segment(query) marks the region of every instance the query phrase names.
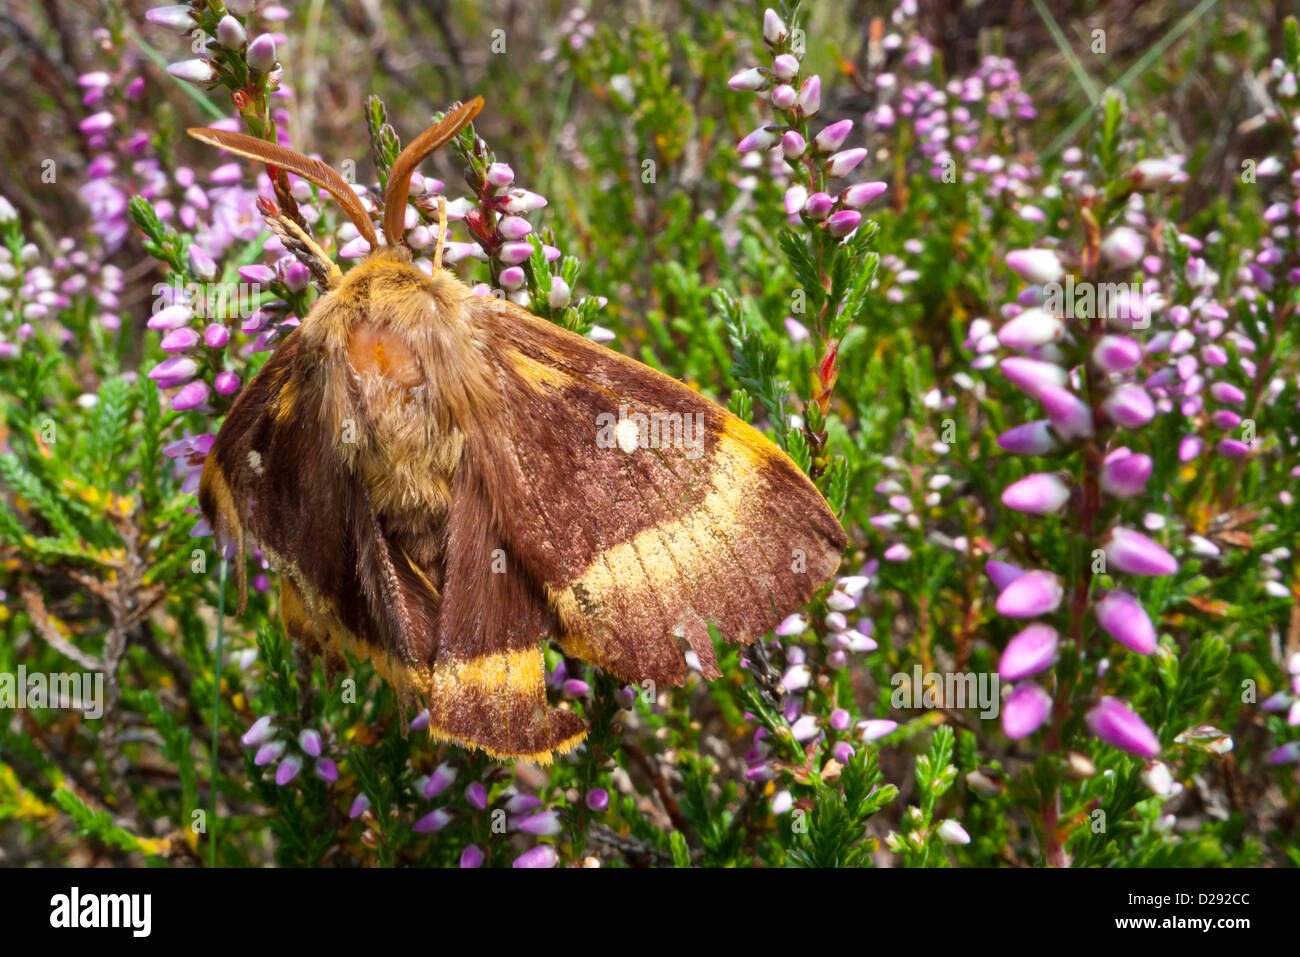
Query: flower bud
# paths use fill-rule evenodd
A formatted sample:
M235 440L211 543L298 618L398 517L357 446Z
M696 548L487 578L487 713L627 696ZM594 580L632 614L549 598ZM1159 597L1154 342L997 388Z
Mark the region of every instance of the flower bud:
M1091 410L1084 401L1065 388L1047 386L1040 391L1038 398L1057 433L1067 441L1087 438L1093 435L1094 429Z
M791 54L783 54L776 57L773 62L772 73L781 80L789 80L797 76L799 69L799 60Z
M808 199L808 194L806 188L797 184L792 186L784 193L783 205L787 215L795 215L803 209Z
M1070 487L1055 473L1034 473L1004 488L1001 497L1002 504L1009 508L1032 514L1048 514L1058 511L1070 498Z
M1110 591L1094 605L1094 613L1100 626L1113 638L1132 650L1142 654L1150 654L1156 649L1157 637L1153 624L1141 604L1132 594L1122 591Z
M1092 360L1102 371L1114 373L1119 372L1127 372L1137 367L1142 358L1142 347L1137 341L1129 337L1109 334L1101 337L1097 342L1092 353Z
M997 332L998 341L1004 346L1021 350L1035 348L1040 348L1058 340L1064 331L1064 325L1061 319L1042 308L1034 307L1021 312L1003 325Z
M1145 243L1140 234L1128 227L1117 227L1101 243L1100 250L1105 259L1114 266L1121 269L1132 267L1142 258L1145 250Z
M274 69L277 61L277 51L274 39L269 33L262 33L249 44L246 53L246 58L249 66L255 70L264 73L269 73Z
M853 120L842 120L825 127L814 139L812 145L815 152L822 153L832 153L840 148L843 143L847 138L853 127Z
M758 68L754 67L736 73L729 79L728 84L731 89L741 91L758 91L764 88L769 81L765 75Z
M818 113L820 109L821 89L820 77L813 75L806 80L801 87L798 99L798 107L805 116L812 116Z
M553 309L562 309L567 307L571 300L571 292L567 283L560 276L553 276L551 283L551 287L548 299L548 305Z
M175 4L154 8L146 11L145 16L150 23L181 34L187 34L197 26L193 7L189 4Z
M1141 493L1145 488L1153 469L1153 462L1149 456L1140 453L1108 457L1101 470L1100 483L1102 489L1112 496L1118 498L1131 498Z
M1029 455L1045 455L1059 448L1061 444L1051 431L1049 420L1036 420L1010 429L997 436L997 444L1003 449L1014 454Z
M1017 680L1037 673L1048 667L1056 660L1059 640L1059 635L1054 627L1036 622L1015 635L1008 643L999 661L998 674L1004 680Z
M792 108L797 102L797 93L795 89L788 84L780 84L773 89L771 95L771 101L775 109L780 110L787 110Z
M1031 571L1015 579L1001 591L995 605L997 612L1005 617L1018 618L1031 618L1052 612L1059 606L1065 592L1057 576L1047 571Z
M206 85L212 83L219 75L208 61L201 59L191 59L170 64L167 68L167 72L178 79L193 83L197 85Z
M840 200L841 204L850 208L861 208L884 193L887 189L887 183L876 181L855 184L847 188L841 193Z
M1116 698L1108 696L1086 714L1085 721L1096 736L1110 746L1146 758L1156 757L1160 750L1159 742L1154 733L1140 717Z
M790 130L785 133L782 138L782 148L784 156L788 159L796 159L803 154L806 148L806 142L803 136L795 130Z
M773 45L780 43L788 36L788 30L782 18L771 8L767 8L764 13L763 24L763 37L766 42Z
M1144 535L1131 529L1121 526L1113 529L1107 542L1103 547L1107 560L1121 571L1136 575L1153 576L1174 574L1178 569L1178 563L1168 551Z
M862 148L855 148L838 152L832 155L828 160L825 167L827 176L831 178L837 178L845 176L860 164L867 154L867 150Z
M999 368L1014 385L1032 398L1039 398L1044 388L1064 386L1068 380L1066 371L1054 363L1023 357L1009 357L999 362Z
M1048 694L1036 684L1027 682L1016 686L1003 704L1002 715L1002 724L1005 735L1013 739L1025 737L1037 730L1050 715L1052 700Z
M1064 274L1064 268L1057 254L1050 249L1014 249L1005 256L1006 265L1014 271L1024 280L1035 285L1040 285L1060 280Z
M1128 383L1118 386L1102 403L1102 409L1110 420L1129 428L1139 428L1150 422L1155 416L1155 406L1149 394L1139 385Z
M217 28L217 40L222 47L228 50L237 50L243 47L246 41L246 33L241 23L233 16L226 14L219 22Z
M857 228L861 221L861 214L854 210L839 210L831 215L825 222L826 228L831 235L837 237L842 237L847 235Z

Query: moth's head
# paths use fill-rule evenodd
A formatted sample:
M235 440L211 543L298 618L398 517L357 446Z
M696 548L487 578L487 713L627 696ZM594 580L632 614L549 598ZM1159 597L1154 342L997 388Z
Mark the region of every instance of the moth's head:
M456 105L402 150L390 169L383 203L383 230L387 243L381 246L368 212L345 179L326 164L275 144L243 134L204 128L190 128L188 134L204 143L265 164L283 207L288 196L287 172L292 172L329 193L339 204L375 254L387 249L383 257L410 260L410 251L403 238L405 213L411 176L422 161L457 135L484 106L481 96ZM335 286L343 275L311 237L295 208L281 209L267 201L265 217L285 245L317 275L327 274L326 286ZM439 231L436 263L440 263L446 229L444 221Z

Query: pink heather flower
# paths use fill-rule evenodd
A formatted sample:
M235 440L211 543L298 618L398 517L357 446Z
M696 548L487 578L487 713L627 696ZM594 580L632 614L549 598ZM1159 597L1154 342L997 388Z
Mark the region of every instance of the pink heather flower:
M868 719L858 723L857 728L863 741L868 742L884 737L893 732L898 726L896 721L884 719Z
M1013 483L1005 488L1001 496L1002 503L1007 507L1015 510L1033 514L1045 514L1058 511L1070 498L1070 487L1055 473L1035 473Z
M763 24L763 36L765 41L772 45L778 44L788 36L788 30L782 18L771 8L767 8L764 13Z
M951 819L946 819L936 828L936 833L942 842L951 845L965 845L971 842L970 836L958 821Z
M588 791L585 799L587 807L591 810L598 813L603 813L609 806L610 801L608 792L602 788L594 788Z
M1094 607L1094 612L1100 626L1117 641L1140 654L1150 654L1156 649L1157 637L1153 624L1142 606L1131 593L1120 591L1111 591L1099 600Z
M1048 386L1041 389L1037 397L1051 421L1053 427L1060 436L1068 441L1090 437L1094 430L1091 410L1085 402L1068 389L1052 386Z
M322 746L321 736L318 731L311 729L304 729L299 736L299 744L304 752L313 757L317 757L321 754Z
M1105 335L1098 340L1092 352L1092 360L1102 371L1116 373L1130 371L1140 363L1142 358L1142 346L1135 340L1125 336Z
M801 342L811 339L811 334L807 327L792 317L786 317L784 323L788 334L793 342Z
M996 587L1001 591L1012 583L1026 574L1024 570L1005 562L991 559L984 564L986 571Z
M852 208L861 208L887 191L887 183L876 181L870 181L853 185L845 189L840 196L840 201L844 206Z
M557 811L549 810L534 814L520 821L518 825L519 830L535 835L544 836L557 834L561 829L561 824Z
M1085 720L1089 727L1098 738L1112 747L1146 758L1153 758L1160 752L1160 746L1157 737L1141 718L1116 698L1108 696L1086 714Z
M834 205L834 199L828 193L822 192L812 193L805 205L804 212L812 220L822 220L829 214Z
M1017 680L1039 672L1050 666L1056 660L1059 638L1056 629L1046 624L1035 623L1016 634L1008 643L999 661L998 674L1005 680Z
M841 120L826 127L815 137L812 144L814 151L821 153L832 153L839 149L853 128L853 120Z
M287 743L283 740L277 740L267 742L260 746L254 757L254 764L260 767L279 759L287 747Z
M781 143L784 156L788 159L796 159L803 155L807 145L803 136L795 130L789 130L782 137Z
M154 313L147 323L148 328L155 330L171 330L188 324L193 317L193 312L189 307L183 304L175 304L166 307Z
M238 276L247 282L262 285L269 285L277 278L274 270L258 263L239 267Z
M1100 482L1102 489L1112 496L1118 498L1130 498L1142 493L1152 473L1153 465L1152 459L1144 454L1129 454L1108 456L1101 471Z
M336 783L339 776L338 768L336 762L329 758L322 758L317 761L315 770L318 777L323 780L329 783Z
M177 383L191 379L198 372L198 364L194 359L187 357L174 357L162 361L150 370L148 374L149 378L162 383L172 382ZM166 388L166 384L159 387Z
M1300 762L1300 739L1283 745L1271 752L1268 759L1269 765L1276 765Z
M849 712L841 707L833 710L830 716L829 722L832 729L838 732L842 732L848 729L851 724L851 716Z
M557 866L559 861L558 854L552 845L539 845L518 856L511 865L516 868L553 868Z
M792 108L797 103L797 92L792 85L783 83L773 88L771 95L771 101L775 109L784 111Z
M217 29L217 41L224 48L228 50L237 50L243 47L246 41L246 33L240 21L227 13L219 22Z
M275 779L277 785L283 787L293 780L301 770L302 762L298 756L290 755L282 760L277 767Z
M465 793L466 801L473 808L481 810L487 806L488 794L486 787L480 782L474 781L467 786Z
M861 214L854 210L839 210L831 215L825 222L826 229L832 236L839 237L847 236L858 227L862 219Z
M269 73L275 68L277 60L277 52L275 40L271 34L263 33L254 39L248 46L246 53L246 58L249 66L256 71L263 73Z
M498 254L498 260L507 265L515 265L523 262L531 257L533 249L532 243L527 242L507 242L501 248Z
M499 222L498 228L502 237L509 241L516 241L525 238L532 230L532 225L528 220L517 216L506 216Z
M1223 438L1216 444L1216 450L1222 457L1230 459L1238 459L1246 457L1251 451L1250 444L1231 438Z
M146 11L145 17L150 23L181 34L189 33L196 25L193 8L188 4L175 4L154 8Z
M1018 684L1005 701L1002 711L1002 724L1004 732L1009 738L1016 739L1027 736L1037 730L1049 716L1053 699L1037 684L1027 683Z
M308 287L311 277L309 269L301 262L294 260L286 265L284 269L284 281L287 288L292 292L302 292Z
M416 833L435 833L445 828L452 820L452 813L444 808L439 808L423 816L412 825L412 830Z
M1035 285L1042 285L1060 280L1064 274L1064 268L1058 256L1054 251L1042 249L1018 249L1010 251L1005 258L1006 265L1026 281Z
M1246 394L1239 388L1231 383L1223 382L1214 382L1209 389L1211 397L1218 402L1232 404L1240 403L1246 400Z
M901 562L909 559L912 553L910 548L906 545L902 543L896 543L885 550L883 556L886 561L895 562Z
M1128 175L1139 189L1152 189L1167 184L1181 172L1179 165L1167 159L1157 158L1148 158L1138 162Z
M818 113L820 109L821 89L820 78L815 75L808 78L801 87L798 100L799 111L806 116L812 116Z
M737 72L729 79L728 84L731 89L739 91L758 91L764 88L768 82L762 71L754 67Z
M1044 389L1050 387L1062 388L1068 380L1066 371L1054 363L1023 357L1009 357L999 362L999 368L1014 385L1031 398L1038 399Z
M737 150L742 153L759 150L766 150L775 145L778 140L777 134L764 127L760 127L747 134L737 145Z
M1039 456L1048 454L1060 447L1060 442L1050 430L1050 420L1038 420L1008 429L997 437L997 444L1003 449L1014 454Z
M101 111L82 120L78 125L80 131L87 134L103 133L112 128L115 123L115 119L112 113L105 111Z
M200 334L191 327L185 326L168 332L161 340L160 345L164 352L183 352L193 348L200 342Z
M1130 268L1141 260L1145 250L1145 243L1141 235L1131 228L1122 226L1115 229L1101 242L1100 249L1101 253L1110 264L1120 269Z
M854 148L835 153L827 160L826 169L827 176L831 178L839 178L845 176L860 164L867 155L867 150L863 148Z
M447 762L443 762L435 770L426 783L424 790L424 798L431 799L443 793L455 781L458 771Z
M463 849L459 862L459 867L463 869L474 869L480 867L485 861L486 855L478 846L470 844Z
M791 733L795 740L802 743L816 738L820 733L820 729L816 715L805 714L796 719L791 726Z
M1005 323L997 332L998 341L1004 346L1022 350L1042 347L1058 340L1064 331L1064 325L1061 319L1041 308L1035 306L1020 313Z
M229 371L222 371L215 376L213 384L214 391L223 396L231 395L235 393L239 390L241 382L240 378L236 373Z
M1182 438L1179 443L1178 452L1178 457L1180 462L1185 463L1197 458L1200 454L1204 445L1203 440L1196 436L1189 435Z
M809 197L806 188L801 185L795 184L788 188L784 195L783 201L785 212L789 215L797 215L804 207Z
M1108 541L1103 547L1107 560L1119 570L1132 574L1150 576L1174 574L1178 569L1178 564L1171 554L1158 544L1137 531L1120 526L1112 530Z
M571 300L571 291L565 280L558 276L553 276L547 301L550 308L558 310L566 308Z
M260 746L267 741L274 732L271 716L264 716L257 719L241 737L241 741L245 746L252 747Z
M506 188L514 181L515 175L513 170L509 165L502 163L493 163L488 168L486 175L486 181L492 188L497 190Z
M167 72L178 79L200 85L206 85L215 81L218 75L216 71L208 61L201 59L189 59L168 65Z
M780 79L789 80L797 76L799 69L799 60L791 54L781 54L774 59L772 69L773 74Z
M172 398L171 407L173 411L183 411L197 408L205 404L210 393L209 385L201 381L193 381L182 387Z
M547 200L541 195L522 189L514 189L509 192L506 199L501 206L502 212L509 214L518 214L532 212L547 206Z
M1102 403L1102 409L1112 421L1129 428L1139 428L1150 422L1155 416L1155 406L1149 394L1140 386L1132 383L1119 385Z
M997 612L1005 617L1018 618L1032 618L1055 611L1063 598L1064 590L1057 576L1049 572L1040 570L1028 572L1010 583L1001 591L995 605Z
M363 792L355 798L351 806L348 814L349 818L355 820L367 811L371 806L370 800Z

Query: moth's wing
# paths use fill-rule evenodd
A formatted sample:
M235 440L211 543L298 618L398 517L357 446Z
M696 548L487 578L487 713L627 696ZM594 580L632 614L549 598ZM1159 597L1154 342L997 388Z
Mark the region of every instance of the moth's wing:
M693 648L707 677L719 674L707 624L714 624L729 641L750 641L802 606L835 572L847 540L842 528L811 481L788 457L756 430L680 382L497 299L470 297L466 308L493 366L500 402L491 420L468 432L466 452L494 507L494 520L510 552L544 588L561 624L561 645L568 653L599 664L626 681L677 684L685 678L683 648Z
M366 484L341 464L321 401L325 370L309 355L295 329L236 399L207 457L200 487L200 504L221 541L243 544L245 533L262 548L281 577L281 613L287 633L340 667L344 650L371 661L382 676L401 693L428 706L431 734L502 757L548 762L552 753L570 750L586 732L575 713L547 707L541 640L555 628L543 591L505 552L485 516L489 506L465 475L456 477L448 519L424 532L448 540L440 590L410 556L414 548L377 512Z

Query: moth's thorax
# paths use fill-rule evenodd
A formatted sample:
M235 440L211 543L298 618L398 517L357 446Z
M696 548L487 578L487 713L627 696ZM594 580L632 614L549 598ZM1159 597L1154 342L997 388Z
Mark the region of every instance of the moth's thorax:
M463 305L470 291L451 275L440 271L430 277L414 267L402 253L381 250L347 273L340 285L322 298L302 326L304 344L321 359L322 408L329 419L342 463L365 481L378 509L399 523L405 516L437 517L447 512L452 482L464 448L464 409L491 391L477 335Z

